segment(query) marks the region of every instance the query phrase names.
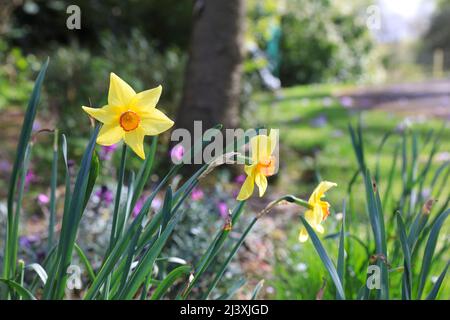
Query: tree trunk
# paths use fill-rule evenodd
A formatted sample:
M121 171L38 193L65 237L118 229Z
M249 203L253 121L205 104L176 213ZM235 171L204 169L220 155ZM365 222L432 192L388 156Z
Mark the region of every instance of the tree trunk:
M220 123L226 128L233 128L239 125L239 101L243 54L245 7L245 0L197 0L194 9L193 29L191 39L189 58L186 70L183 95L177 116L176 127L185 128L193 133L193 122L197 120L202 121L203 131Z

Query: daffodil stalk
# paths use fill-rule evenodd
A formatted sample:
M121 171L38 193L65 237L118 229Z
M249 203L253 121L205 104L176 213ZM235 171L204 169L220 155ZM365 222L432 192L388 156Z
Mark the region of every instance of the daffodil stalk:
M256 215L259 218L269 213L272 209L278 205L284 204L287 203L294 203L307 209L311 209L313 208L311 204L304 200L296 197L292 195L285 195L283 196L278 198L269 203L267 206Z

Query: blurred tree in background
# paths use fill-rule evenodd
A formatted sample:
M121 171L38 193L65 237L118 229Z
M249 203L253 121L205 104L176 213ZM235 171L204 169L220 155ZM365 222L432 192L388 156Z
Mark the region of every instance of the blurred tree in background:
M340 2L325 0L310 1L304 0L293 0L287 2L286 13L282 18L282 32L281 49L282 55L280 75L283 85L292 85L303 83L330 81L346 81L355 79L364 72L364 61L362 57L368 54L372 48L372 40L365 24L365 11L367 7L366 1L352 1L344 8Z
M192 130L194 120L202 120L204 131L220 123L226 128L237 127L239 122L239 102L243 55L243 42L245 11L245 0L224 1L220 0L197 0L194 12L194 18L189 55L186 71L183 95L176 122L178 127Z
M446 69L450 68L450 0L440 0L437 4L437 9L431 21L430 27L423 37L422 44L422 48L419 57L419 62L429 65L433 64L433 57L435 50L443 49L444 59L444 68Z

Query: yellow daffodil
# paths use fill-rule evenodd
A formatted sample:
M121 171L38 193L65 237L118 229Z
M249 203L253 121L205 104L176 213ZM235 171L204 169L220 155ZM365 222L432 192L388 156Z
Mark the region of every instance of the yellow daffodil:
M248 199L253 193L255 182L259 190L259 196L262 197L267 189L267 177L273 175L276 169L276 159L272 154L276 147L277 137L275 130L271 130L269 136L265 135L260 135L253 137L250 141L251 161L251 165L245 165L244 169L247 176L242 186L239 194L237 198L240 201Z
M305 213L305 218L312 228L318 232L323 234L324 229L320 222L325 220L329 214L330 204L322 199L327 191L331 188L337 186L337 184L332 182L324 181L318 185L309 198L308 203L312 208L307 210ZM305 227L303 225L300 230L299 239L300 242L305 242L308 238L308 234Z
M162 89L161 86L148 90L137 93L124 81L114 73L110 74L110 84L108 96L108 104L101 108L91 108L83 106L83 110L97 120L103 123L96 142L101 145L108 146L112 145L123 139L126 144L141 158L145 159L144 147L143 144L145 135L157 135L167 130L175 123L167 117L164 113L155 108L160 97Z

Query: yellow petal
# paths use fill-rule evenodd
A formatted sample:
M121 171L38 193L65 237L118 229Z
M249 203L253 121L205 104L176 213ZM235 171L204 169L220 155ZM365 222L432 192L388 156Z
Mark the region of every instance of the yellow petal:
M141 123L140 125L144 131L146 135L156 135L161 133L167 130L173 126L174 122L170 119L162 112L155 108L147 112L139 114L141 117Z
M258 172L255 177L255 182L259 189L259 195L261 198L264 194L267 188L267 177L262 174Z
M322 225L321 224L317 224L315 230L319 233L323 234L324 233L324 229Z
M319 225L322 221L323 219L323 215L322 208L320 204L315 204L314 207L313 211L314 213L314 224L315 226Z
M138 127L137 129L127 132L125 132L124 137L124 141L140 158L145 159L144 147L143 142L144 144L144 131L142 128Z
M310 204L312 200L312 202L315 202L320 201L320 200L327 191L331 188L337 186L337 184L332 182L326 181L322 181L315 189L311 195L311 196L309 199Z
M158 102L161 95L162 90L162 86L158 86L158 87L140 92L140 93L136 94L132 100L131 105L139 109L147 110L155 107Z
M314 210L306 210L305 214L304 216L307 222L309 223L312 228L315 228L316 224L315 214Z
M300 230L298 240L301 242L306 242L308 239L308 234L306 229L303 225Z
M244 168L245 173L249 176L250 175L254 175L255 171L256 167L257 169L257 164L252 164L250 165L245 165Z
M254 175L250 174L252 175L248 175L242 186L237 198L238 201L242 201L247 199L252 195L254 188L254 179L255 179Z
M270 157L272 150L272 145L271 138L265 135L260 135L253 137L250 141L251 153L251 157L253 162L267 161Z
M111 72L110 77L110 84L108 96L108 104L112 106L128 106L136 94L134 90L123 80L115 74Z
M108 146L112 145L118 142L122 139L124 135L124 131L118 124L112 123L110 124L104 124L100 130L99 134L97 138L97 143L101 145Z
M119 117L121 112L121 108L109 106L110 105L107 105L101 108L92 108L84 106L82 106L82 109L92 117L97 120L103 123L109 123L116 122Z

